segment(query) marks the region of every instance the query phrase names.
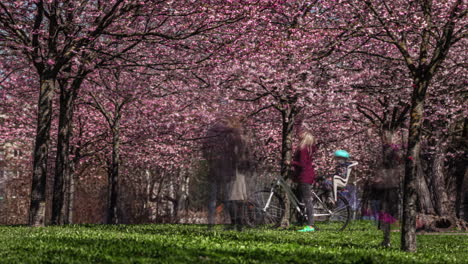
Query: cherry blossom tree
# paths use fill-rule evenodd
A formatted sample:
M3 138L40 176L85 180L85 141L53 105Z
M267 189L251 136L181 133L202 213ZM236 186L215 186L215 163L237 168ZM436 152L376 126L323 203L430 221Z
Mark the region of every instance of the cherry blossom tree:
M416 202L441 214L452 213L449 196L455 185L444 167L451 164L447 157L457 157L457 169L463 160L455 143L466 128L466 110L462 109L463 97L458 93L466 85L450 75L467 75L463 68L463 48L466 44L466 3L460 0L440 1L282 1L142 1L124 0L100 1L8 0L0 2L0 44L2 48L0 70L0 123L0 143L18 139L30 144L35 139L30 225L44 225L45 189L49 151L57 144L52 211L52 224L70 223L73 217L74 187L78 174L76 170L109 168L109 223L124 221L118 217L119 183L135 183L131 192L146 197L145 204L160 203L165 196L175 208L180 199L175 194L178 185L185 184L191 162L200 159L197 146L207 127L223 114L245 116L246 126L257 136L255 150L262 165L269 170L280 170L283 177L288 175L295 129L311 129L323 144L317 156L318 173L326 173L331 163L331 154L335 148L347 148L359 163L360 178L379 167L375 157L389 152L387 146L406 145L405 208L402 249L415 251L414 222ZM427 177L416 176L424 167ZM52 111L56 101L60 106L59 111ZM408 137L402 136L409 123ZM422 193L438 193L440 198ZM427 160L418 157L421 151Z
M415 221L416 217L416 204L417 160L419 160L422 119L427 91L436 73L444 63L452 48L458 44L466 35L466 2L457 0L451 1L428 1L365 1L357 3L352 1L343 1L343 5L350 15L346 22L355 28L361 28L365 35L379 41L384 45L388 44L395 48L397 52L384 55L403 60L412 79L412 90L410 114L410 124L406 157L404 185L404 203L402 233L402 249L406 251L416 251Z
M464 58L454 55L447 57L447 61L435 77L432 89L432 93L428 96L428 103L424 113L426 117L423 126L422 146L426 164L422 169L426 174L432 176L427 178L431 182L432 190L431 195L436 213L440 216L455 216L457 208L450 200L456 201L456 197L449 197L457 192L454 187L456 180L463 182L462 170L458 169L453 175L458 175L452 178L450 174L445 168L448 163L453 169L458 167L457 162L451 163L451 161L456 161L461 162L463 159L460 152L463 148L462 145L455 146L453 142L459 142L456 135L462 135L466 112L463 106L463 99L460 95L460 91L464 85L463 81L452 76L462 76L466 74L466 69L460 66ZM454 50L455 54L461 46Z
M280 139L281 158L280 167L282 176L287 178L290 170L289 166L292 156L292 148L294 127L302 120L313 123L332 108L339 110L339 107L333 107L333 101L343 99L350 94L340 93L333 94L328 92L332 69L335 63L331 56L333 50L353 34L347 28L341 29L337 27L338 20L332 18L340 15L332 9L324 10L320 1L290 1L279 2L255 14L247 24L248 30L246 34L237 40L226 49L233 53L232 60L227 62L228 68L215 69L212 73L216 76L220 76L216 84L225 96L225 104L233 104L233 100L251 104L242 110L251 109L250 117L267 113L271 126L264 133L268 131L270 138ZM260 122L265 129L268 122ZM282 131L276 134L278 126ZM274 143L268 147L275 147Z
M138 45L144 39L163 45L168 45L162 40L170 40L174 41L187 38L216 28L239 19L238 8L226 9L218 3L200 3L195 5L190 1L178 2L177 7L170 1L143 1L119 0L102 2L98 1L34 1L5 1L1 3L0 21L2 25L1 45L13 51L18 58L24 58L36 68L40 81L40 89L37 133L35 142L32 196L30 221L32 225L44 225L45 198L44 191L47 172L47 159L50 142L49 136L52 108L52 96L57 84L58 77L67 81L69 73L75 71L75 82L79 82L87 74L92 71L94 58L105 57L107 61L121 56ZM56 188L59 192L54 198L54 222L60 222L62 198L61 192L63 179L61 172L65 166L57 166ZM64 157L67 151L65 146L61 146L59 154ZM75 69L81 64L86 64L85 71ZM61 124L62 128L68 126L65 119ZM66 114L71 112L62 109L64 119ZM57 160L62 164L63 157ZM62 136L66 129L61 129ZM73 120L69 116L66 120ZM71 85L72 88L80 85Z
M45 188L47 172L47 159L50 142L49 136L52 116L52 100L58 77L66 65L84 49L91 48L95 45L102 45L100 35L118 20L129 22L129 17L140 5L138 1L112 1L104 3L98 1L88 6L87 1L79 3L72 1L3 1L0 5L1 10L0 17L0 22L2 26L1 41L1 46L14 51L15 55L19 58L25 58L36 69L38 78L40 82L37 125L34 153L33 178L31 198L30 225L44 225L45 207Z
M338 14L330 10L323 10L322 5L319 1L294 1L278 3L254 17L255 28L241 40L238 41L241 48L231 67L232 71L229 80L225 85L235 89L236 96L230 98L258 104L253 115L270 108L277 110L280 115L282 131L281 172L283 176L287 176L289 168L286 164L291 158L293 129L301 112L308 111L303 115L316 118L327 111L332 100L340 100L333 94L328 101L326 95L333 65L332 60L328 58L336 47L352 34L346 30L337 29L335 20L330 18Z

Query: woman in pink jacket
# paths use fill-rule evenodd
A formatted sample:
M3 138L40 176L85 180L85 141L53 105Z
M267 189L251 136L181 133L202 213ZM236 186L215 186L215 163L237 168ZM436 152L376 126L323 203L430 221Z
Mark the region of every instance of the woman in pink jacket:
M301 200L305 205L307 213L308 225L297 231L306 232L315 231L313 215L313 200L311 190L311 186L315 181L314 158L313 158L317 150L316 141L315 137L308 131L303 131L300 136L300 143L298 148L295 153L292 163L294 167L294 174L293 181L298 183L299 196Z

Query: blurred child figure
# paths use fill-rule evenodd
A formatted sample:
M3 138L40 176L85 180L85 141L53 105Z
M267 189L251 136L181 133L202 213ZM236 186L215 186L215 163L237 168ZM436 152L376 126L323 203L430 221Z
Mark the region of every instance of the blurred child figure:
M326 176L323 180L321 184L321 188L326 191L326 195L325 200L328 204L334 204L335 200L333 196L333 178L334 176L338 176L344 178L346 178L347 174L348 166L352 164L349 161L350 155L347 151L343 150L338 150L334 152L334 159L336 163L335 167L335 171L333 174Z
M348 166L351 165L351 162L349 162L350 155L347 151L343 150L338 150L334 152L334 158L336 162L335 171L334 175L337 175L344 178L346 177Z

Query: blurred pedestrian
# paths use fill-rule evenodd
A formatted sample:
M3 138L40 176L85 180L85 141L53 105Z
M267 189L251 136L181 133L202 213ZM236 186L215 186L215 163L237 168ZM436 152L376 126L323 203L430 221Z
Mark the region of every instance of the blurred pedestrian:
M371 188L373 192L373 196L377 201L373 202L379 204L379 211L377 215L378 223L379 228L383 231L383 240L381 245L385 247L390 247L391 237L391 224L395 223L398 217L399 193L401 179L402 169L398 146L387 144L383 144L383 153L382 164L371 182Z
M210 186L208 208L208 223L211 228L215 224L216 204L220 202L224 203L228 212L230 217L231 227L241 231L245 222L245 202L247 199L246 177L251 175L252 164L250 155L250 151L247 144L248 140L240 117L229 117L218 120L207 132L206 139L204 146L204 155L208 162L209 169L208 174L208 179Z

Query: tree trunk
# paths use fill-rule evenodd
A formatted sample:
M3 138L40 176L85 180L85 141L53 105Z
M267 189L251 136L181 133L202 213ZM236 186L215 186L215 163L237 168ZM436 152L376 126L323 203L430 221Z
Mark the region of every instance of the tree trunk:
M189 195L189 188L191 181L190 173L188 172L187 172L183 180L182 186L182 190L181 201L182 207L181 209L185 211L188 210L187 205L188 205Z
M29 214L29 224L33 226L45 226L46 194L47 165L48 159L50 140L50 132L52 113L52 104L55 87L55 78L51 77L49 73L45 76L41 76L40 85L40 92L38 104L37 123L33 162L33 169L31 195L31 200Z
M410 113L410 124L408 138L408 145L405 160L404 195L403 193L403 216L402 223L401 246L402 250L410 252L415 252L417 248L416 237L416 220L417 180L417 175L420 153L420 142L422 121L423 117L425 94L428 86L428 82L415 79L415 87L412 96L412 101Z
M120 156L120 129L119 125L120 121L117 119L114 123L112 130L113 137L112 144L112 158L109 170L109 191L108 214L108 219L107 224L118 224L117 206L118 200L118 186L119 178Z
M466 155L460 155L454 162L454 168L455 168L453 173L455 177L456 181L455 213L457 218L461 218L462 216L461 212L462 208L463 201L465 193L464 192L464 185L468 183L468 173L467 169L468 165L468 160ZM461 137L456 136L456 140L454 143L458 145L461 148L466 150L468 146L468 118L464 118L462 122L462 130ZM465 219L468 217L465 213ZM458 144L455 142L459 142Z
M180 185L179 190L176 194L176 197L178 206L178 210L174 224L175 223L180 223L181 213L185 212L187 209L187 203L189 192L190 174L189 172L184 170L184 172L181 177L180 180L181 184Z
M66 202L67 200L66 211L67 211L66 215L67 219L66 222L67 224L71 224L73 223L74 211L74 206L75 184L75 164L77 164L77 162L73 162L70 164L69 173L69 177L68 188L67 197Z
M455 207L455 211L457 218L461 218L461 212L464 196L465 195L466 195L463 190L464 185L466 185L468 180L468 174L467 165L468 163L466 159L460 158L461 159L457 162L456 171L455 169L456 183L456 194ZM468 215L465 214L465 219L467 219Z
M434 215L435 213L434 205L433 204L432 193L429 188L427 180L427 178L424 174L421 163L419 162L417 172L418 173L417 178L417 187L418 201L419 211L423 214Z
M444 139L439 139L439 143L436 146L436 153L435 151L432 167L432 172L434 191L435 203L435 207L436 211L439 216L446 216L449 211L449 201L446 189L444 166L445 166L445 155L447 151L447 143Z
M282 116L282 138L281 161L281 176L286 179L290 177L290 165L292 158L292 148L293 136L294 122L297 112L294 107L289 107L281 112ZM285 214L282 220L281 227L288 227L290 223L289 224L290 214L290 204L289 200L287 196L285 196L285 204L286 202Z
M74 157L71 163L70 162L69 172L68 191L66 194L67 195L66 202L66 206L65 210L67 211L66 215L67 219L67 223L69 224L73 223L74 213L75 192L76 188L75 182L76 172L76 168L78 165L82 157L81 154L81 147L79 143L79 146L78 146L72 150Z
M76 98L78 90L84 78L78 78L73 81L69 89L67 89L67 84L66 82L60 86L60 104L59 125L58 132L57 153L55 167L55 172L52 209L52 224L60 225L61 224L68 224L68 208L64 208L63 204L69 204L67 202L70 183L70 165L69 154L70 140L72 132L72 126L74 110L74 102Z
M53 225L60 225L65 223L65 219L64 215L63 206L66 192L65 188L67 179L69 175L69 141L71 133L71 118L72 118L71 96L70 92L61 87L60 100L60 107L59 122L57 146L57 153L55 165L55 171L52 206L52 217L51 221Z

